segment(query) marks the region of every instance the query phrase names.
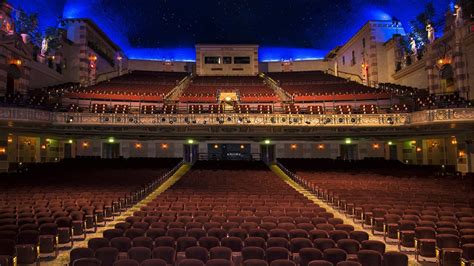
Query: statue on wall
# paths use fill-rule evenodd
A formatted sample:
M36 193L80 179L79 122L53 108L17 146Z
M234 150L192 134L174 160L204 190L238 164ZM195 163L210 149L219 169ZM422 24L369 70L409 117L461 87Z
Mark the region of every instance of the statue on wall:
M46 54L48 50L48 40L45 38L43 38L41 48L41 56L43 56L43 58Z
M412 38L411 36L410 41L410 49L415 59L417 58L418 52L416 42L413 36Z
M433 26L432 26L430 22L429 21L426 27L427 35L428 40L430 44L434 42L435 40L435 30Z
M463 26L463 14L462 7L458 4L457 4L454 6L455 10L454 16L455 18L455 27L459 27L458 28Z

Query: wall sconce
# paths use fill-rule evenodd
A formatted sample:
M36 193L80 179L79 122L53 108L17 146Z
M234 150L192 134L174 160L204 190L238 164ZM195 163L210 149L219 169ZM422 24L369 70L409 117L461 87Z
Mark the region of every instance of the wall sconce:
M10 65L11 64L18 66L21 66L22 64L22 63L21 59L11 59L10 61Z
M44 144L42 144L41 147L42 150L46 150L46 147L48 147Z
M296 150L297 148L297 144L291 144L291 148L292 150Z
M422 150L422 148L420 147L416 147L416 152L421 152Z
M12 136L8 136L7 138L7 142L9 143L13 143L13 137Z
M318 147L319 150L323 150L325 147L325 145L323 144L319 144Z
M164 150L168 149L168 144L167 143L163 143L161 146L162 149Z
M240 148L243 149L246 147L244 145L240 145Z
M378 143L374 143L372 146L374 150L376 150L380 148L379 144Z
M85 141L85 142L82 143L82 147L85 149L89 147L89 143Z
M465 156L465 152L462 150L460 151L459 152L459 157L464 157Z
M218 144L215 144L214 147L214 149L218 149L219 148Z
M136 149L141 149L142 148L142 144L140 143L136 143L135 146Z
M457 139L456 138L452 138L451 143L452 145L456 145L457 143Z
M0 155L4 155L6 152L6 148L4 147L0 147Z

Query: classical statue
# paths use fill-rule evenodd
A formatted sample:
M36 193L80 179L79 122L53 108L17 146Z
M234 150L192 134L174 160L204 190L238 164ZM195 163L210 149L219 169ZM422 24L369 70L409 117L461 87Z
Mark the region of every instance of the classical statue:
M463 18L462 7L458 4L457 4L454 6L455 10L454 16L455 18L455 27L462 27L463 25Z
M435 40L435 30L433 26L432 27L431 23L428 23L426 27L427 35L428 40L430 44L434 42Z
M41 56L43 56L43 58L46 54L48 50L48 42L46 38L43 38L42 44L41 47Z
M411 51L415 58L417 57L417 52L418 54L416 42L414 38L412 36L410 39L410 47Z

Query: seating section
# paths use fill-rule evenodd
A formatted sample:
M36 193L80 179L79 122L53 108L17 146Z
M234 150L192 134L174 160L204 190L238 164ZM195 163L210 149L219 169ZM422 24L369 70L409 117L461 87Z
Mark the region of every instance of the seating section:
M163 182L165 174L179 163L178 159L122 160L110 160L84 159L55 163L28 166L29 171L22 174L4 174L0 176L0 244L0 265L12 265L15 257L19 265L36 263L39 258L56 257L59 249L74 247L74 242L83 240L91 233L95 233L98 227L104 226L125 210L143 198ZM133 168L142 168L138 170Z
M236 92L239 96L241 103L259 103L277 102L279 99L271 88L265 85L263 79L257 76L241 76L237 77L233 76L197 76L193 78L192 82L184 91L180 97L179 101L186 103L216 103L219 92Z
M279 84L281 88L290 94L295 102L312 102L335 101L371 100L386 99L390 98L392 94L379 89L369 87L356 82L348 81L342 78L327 74L321 71L307 71L305 72L292 72L268 73L269 76Z
M360 169L349 170L343 167L338 170L329 170L328 163L315 160L283 160L282 163L288 167L294 173L293 177L304 184L317 196L341 211L350 219L377 234L383 236L387 243L396 243L401 251L414 251L417 259L436 261L442 265L461 265L461 260L470 261L474 259L472 251L474 240L474 195L472 194L473 180L459 180L436 178L430 176L402 173L392 167L377 173L364 171ZM315 170L324 163L324 172Z
M111 262L123 259L131 259L139 262L150 259L160 259L171 265L252 265L319 265L314 260L322 260L333 265L347 260L358 261L383 260L382 254L387 256L407 258L403 253L385 253L385 244L379 241L371 240L366 232L354 230L353 226L346 224L324 208L320 207L290 187L261 163L243 162L198 162L193 169L167 190L122 222L116 224L115 229L104 230L103 237L89 240L87 256L94 254L97 259ZM406 261L398 265L408 265Z
M171 91L180 81L186 77L187 73L183 72L162 72L140 71L134 71L130 73L90 87L84 88L76 88L65 93L64 98L94 100L133 101L152 102L159 102L163 101L163 97Z

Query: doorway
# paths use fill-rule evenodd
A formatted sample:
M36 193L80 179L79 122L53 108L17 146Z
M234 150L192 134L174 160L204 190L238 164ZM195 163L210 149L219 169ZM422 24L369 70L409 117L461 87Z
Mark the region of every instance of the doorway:
M340 158L343 160L349 160L351 161L358 160L358 145L356 144L342 144L344 145L340 145Z
M120 144L118 143L103 143L102 150L102 158L105 159L115 159L120 157Z

